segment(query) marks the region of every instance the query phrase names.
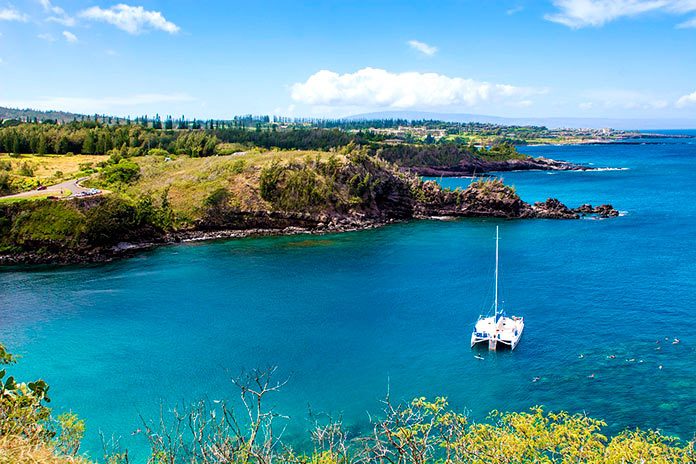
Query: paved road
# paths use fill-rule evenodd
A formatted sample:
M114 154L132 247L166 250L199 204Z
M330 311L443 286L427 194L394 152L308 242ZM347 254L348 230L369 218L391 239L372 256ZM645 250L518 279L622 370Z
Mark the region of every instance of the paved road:
M88 192L92 189L80 186L78 183L88 179L88 177L82 177L84 178L70 180L57 184L49 186L44 190L36 190L36 189L11 195L0 197L1 199L24 198L41 195L54 195L59 197L63 197L63 195L69 191L71 192L70 197L74 197L79 193ZM102 190L101 193L105 193Z

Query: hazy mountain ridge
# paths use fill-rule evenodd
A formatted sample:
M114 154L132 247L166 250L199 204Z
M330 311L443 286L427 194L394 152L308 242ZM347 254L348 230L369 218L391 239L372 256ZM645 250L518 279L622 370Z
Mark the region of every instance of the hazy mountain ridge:
M558 117L521 117L517 118L463 113L447 113L416 111L384 111L352 115L342 118L348 120L394 119L423 120L435 120L451 122L476 122L503 125L518 125L545 126L551 129L562 128L578 128L597 129L608 128L624 130L673 129L685 129L696 128L696 120L681 118L659 119L642 118L630 119L606 118Z

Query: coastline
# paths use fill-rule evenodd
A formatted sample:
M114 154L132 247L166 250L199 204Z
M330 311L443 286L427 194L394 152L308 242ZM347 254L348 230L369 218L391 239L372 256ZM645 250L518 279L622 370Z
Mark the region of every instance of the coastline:
M579 219L590 216L602 218L619 217L621 213L608 204L595 207L587 204L571 209L555 199L549 199L545 202L538 202L526 209L521 215L515 216L483 210L469 214L444 211L428 214L416 214L409 218L388 218L382 219L349 217L312 227L292 225L283 228L261 227L257 228L239 229L224 228L218 229L192 229L170 232L155 240L120 242L110 247L83 247L51 253L43 253L36 251L27 251L11 254L0 254L0 269L15 266L93 264L106 263L129 258L141 252L159 247L187 243L262 237L306 235L327 235L375 229L392 224L423 220L446 221L467 218L524 219Z

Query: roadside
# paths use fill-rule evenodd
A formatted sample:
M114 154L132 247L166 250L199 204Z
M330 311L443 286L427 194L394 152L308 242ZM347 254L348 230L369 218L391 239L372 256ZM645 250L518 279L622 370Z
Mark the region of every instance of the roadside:
M0 201L6 200L9 201L17 199L30 199L36 197L59 199L65 199L79 197L99 195L111 193L108 191L91 188L87 188L80 185L80 182L87 180L90 177L83 177L78 179L73 179L49 186L41 186L35 189L19 193L0 197Z

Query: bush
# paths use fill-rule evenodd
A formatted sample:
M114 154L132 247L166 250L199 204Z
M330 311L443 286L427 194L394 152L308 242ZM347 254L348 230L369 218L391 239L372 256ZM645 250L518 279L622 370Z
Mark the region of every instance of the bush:
M10 177L8 173L4 172L0 172L0 193L7 193L11 191Z
M148 151L148 155L151 156L161 156L166 157L170 156L170 153L166 150L159 148L153 148Z
M246 161L242 159L237 159L239 160L235 160L231 167L231 172L234 174L241 174L246 168Z
M205 206L211 209L218 209L224 207L230 199L230 192L225 188L218 188L209 195L204 202Z
M20 165L18 172L19 175L27 177L34 177L34 169L29 163L25 162Z
M275 158L269 165L263 167L260 174L259 184L261 197L266 200L271 202L277 199L279 195L279 183L283 174L284 169L280 162Z
M121 159L116 163L107 165L102 172L101 176L106 182L111 184L116 183L122 183L127 184L136 180L140 174L140 168L138 164L127 159Z
M97 206L92 208L87 212L86 217L85 237L91 243L97 245L110 245L124 240L129 234L134 232L139 223L137 211L133 205L117 197L110 197Z

